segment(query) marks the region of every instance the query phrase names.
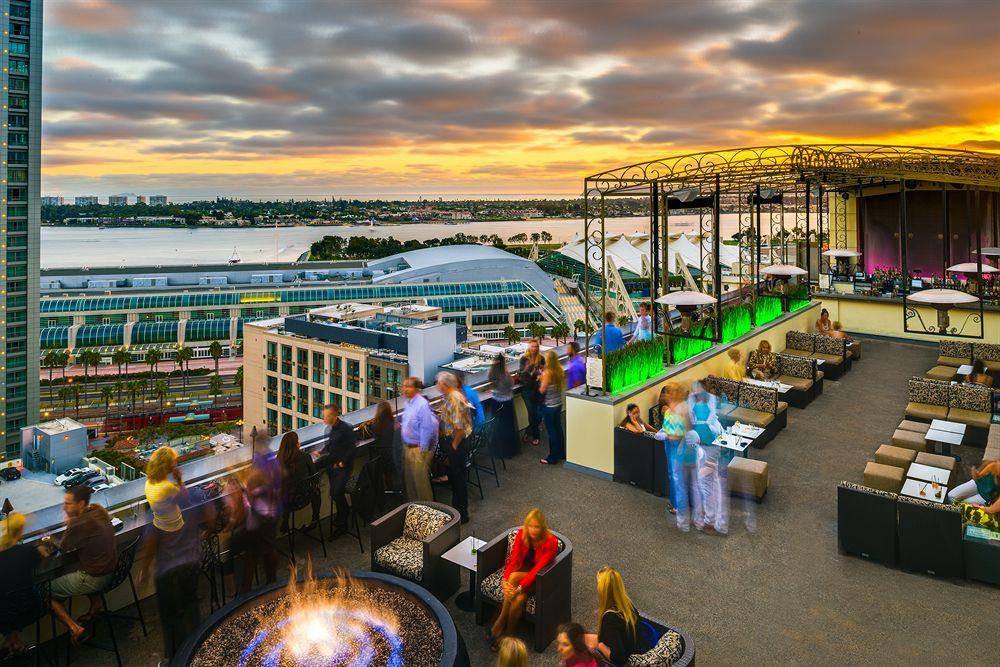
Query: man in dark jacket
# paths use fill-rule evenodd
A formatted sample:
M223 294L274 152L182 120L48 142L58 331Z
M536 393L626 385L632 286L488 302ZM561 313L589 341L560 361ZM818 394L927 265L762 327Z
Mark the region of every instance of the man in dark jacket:
M341 408L335 404L330 404L324 407L324 422L329 426L327 441L322 453L328 473L331 497L336 505L336 514L332 539L339 537L347 532L347 518L349 509L345 493L345 488L352 469L356 445L356 435L352 426L341 420Z

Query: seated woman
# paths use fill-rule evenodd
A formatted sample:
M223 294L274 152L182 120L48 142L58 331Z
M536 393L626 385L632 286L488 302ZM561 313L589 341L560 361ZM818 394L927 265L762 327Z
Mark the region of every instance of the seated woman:
M830 319L828 310L824 308L821 311L820 316L815 325L816 330L820 335L829 336L833 329L833 325Z
M762 340L759 344L758 348L750 353L748 361L747 370L752 377L759 380L764 380L773 379L777 374L777 360L776 355L772 353L770 343L766 340Z
M302 529L310 530L318 523L321 506L321 495L318 487L308 482L315 471L312 459L309 455L301 450L298 436L295 431L288 431L282 437L277 455L281 476L281 495L288 505L301 505L307 498L311 505L311 523ZM289 529L288 525L289 513L286 509L282 517L281 532L287 533Z
M727 353L730 361L728 361L722 375L726 379L740 381L744 379L746 374L745 368L742 362L742 354L740 350L734 347L729 349Z
M657 403L649 408L648 413L648 424L657 430L662 428L664 409L668 402L668 389L666 385L660 389Z
M1000 515L1000 461L994 461L983 464L979 469L969 468L972 479L951 489L947 494L947 499L954 503L959 501L970 504L992 515Z
M989 387L993 387L993 378L987 373L985 365L982 360L976 359L972 365L972 370L969 374L966 379L967 382L983 385Z
M612 568L606 566L597 573L598 615L598 634L586 635L585 640L590 649L601 654L604 660L616 666L625 665L631 655L644 653L650 649L648 636L638 627L638 613L626 592L620 574Z
M638 404L627 404L626 412L626 416L622 421L619 426L631 432L640 434L645 433L654 433L658 430L652 427L641 419L641 413Z
M557 630L557 652L560 658L560 667L598 667L596 660L587 647L585 639L585 631L581 625L572 622L560 625Z
M528 596L532 593L536 577L539 571L551 563L557 554L558 546L557 538L550 531L543 513L537 507L528 513L521 528L517 533L509 559L503 573L503 603L497 618L490 631L491 650L497 651L499 638L513 634L523 613Z
M25 525L25 515L12 511L3 522L3 533L0 537L0 568L4 574L0 586L0 632L4 637L4 642L0 649L0 662L24 652L26 648L20 637L20 630L31 624L48 611L37 589L32 585L34 569L43 558L52 554L51 542L41 540L27 544L20 544Z

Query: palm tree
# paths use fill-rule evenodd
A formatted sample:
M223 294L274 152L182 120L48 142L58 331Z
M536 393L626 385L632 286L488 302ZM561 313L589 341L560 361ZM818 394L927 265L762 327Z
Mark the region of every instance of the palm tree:
M75 404L75 416L78 421L80 417L80 385L69 385L69 394L73 397Z
M144 390L144 381L140 380L132 380L127 383L127 387L130 394L131 402L131 412L135 413L136 410L137 394L143 390Z
M540 235L542 243L546 243L551 242L553 238L550 233L546 231L542 231Z
M552 327L551 334L557 341L564 340L568 337L570 332L569 327L565 322L560 322Z
M117 396L117 403L120 405L122 401L122 392L125 387L125 383L123 381L119 380L112 385L113 390Z
M182 373L183 386L185 394L187 393L187 374L189 370L189 363L193 356L195 351L191 348L186 346L182 346L178 348L175 358L175 361Z
M89 368L94 367L96 376L96 367L100 364L102 357L100 353L94 350L84 350L77 355L78 362L83 366L84 372L84 393L85 397L89 378Z
M223 392L224 385L224 381L218 374L211 376L209 383L210 392L213 396L213 404L217 403L218 395Z
M223 348L221 344L218 340L210 342L209 351L209 356L213 359L215 368L215 374L218 375L219 371L219 361L223 354Z
M133 360L133 354L127 349L123 347L113 352L111 359L118 369L118 375L122 375L122 367L124 364L126 376L128 372L128 366Z
M150 368L150 378L153 378L158 364L162 359L163 354L161 350L154 348L147 351L145 355L145 362Z
M72 395L71 387L69 385L65 385L60 387L57 393L61 403L62 412L62 416L65 417L66 411L66 404L69 400Z
M511 325L507 325L503 331L504 338L507 340L508 344L513 345L521 340L521 336L519 331L515 327Z
M114 395L114 389L111 385L106 385L101 387L100 394L105 406L105 425L108 422L110 409L110 402ZM106 425L104 430L107 430Z
M55 392L53 375L56 367L65 367L62 363L62 357L66 353L58 350L51 350L45 353L42 362L43 367L48 368L49 374L49 403L53 402Z
M528 332L531 337L540 339L545 336L545 328L541 325L536 322L531 322L527 327Z
M244 379L244 368L241 364L234 376L233 381L234 386L238 387L242 391Z
M169 384L163 380L158 380L153 387L153 392L159 402L160 410L159 410L161 418L164 412L164 402L169 394Z

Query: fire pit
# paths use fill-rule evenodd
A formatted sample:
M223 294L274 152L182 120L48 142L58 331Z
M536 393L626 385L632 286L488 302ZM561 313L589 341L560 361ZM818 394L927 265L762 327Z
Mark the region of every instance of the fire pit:
M468 660L453 621L444 606L425 590L410 582L381 573L360 572L345 576L332 574L285 584L272 585L232 602L213 614L183 646L171 663L176 667L334 667L338 666L411 667L448 667L467 665Z

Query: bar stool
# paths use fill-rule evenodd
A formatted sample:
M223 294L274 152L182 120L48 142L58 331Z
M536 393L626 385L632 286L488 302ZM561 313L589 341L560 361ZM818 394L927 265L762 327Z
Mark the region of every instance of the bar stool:
M36 655L36 665L40 665L43 654L41 629L43 620L46 615L50 616L53 653L50 657L47 653L44 657L48 665L58 665L58 646L55 641L57 635L56 620L55 616L51 611L51 597L50 586L51 580L45 580L10 592L6 596L6 608L12 610L17 610L16 619L18 623L24 623L23 629L32 623L29 621L25 622L25 617L33 606L37 605L34 621L35 634L35 646L27 647L27 651L33 649Z
M295 491L286 498L286 510L289 516L289 528L287 534L289 549L289 556L293 563L296 563L295 546L295 535L299 534L320 544L324 557L327 556L326 542L321 522L311 523L304 526L298 526L296 522L296 515L297 511L310 507L314 497L320 493L319 488L320 476L325 474L325 470L320 470L307 478L303 483L303 488Z
M144 637L149 637L131 572L141 537L140 535L119 551L117 563L108 584L98 593L101 598L102 608L98 615L105 620L110 637L110 645L97 643L92 640L86 644L99 649L114 653L118 667L122 667L121 657L114 630L113 619L139 620ZM106 596L128 580L133 596L133 603L124 607L135 606L136 616L129 615L120 610L113 612L109 610ZM67 665L72 660L72 645L67 636Z

